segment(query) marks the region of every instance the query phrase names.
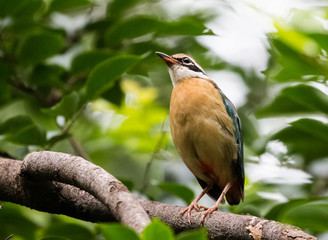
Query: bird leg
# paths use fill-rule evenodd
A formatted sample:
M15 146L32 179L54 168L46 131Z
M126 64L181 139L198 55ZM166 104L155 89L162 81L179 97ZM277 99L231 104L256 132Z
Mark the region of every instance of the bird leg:
M188 222L191 223L191 212L193 208L194 208L199 211L200 209L198 205L198 201L213 187L213 184L210 184L206 186L196 199L194 199L190 205L182 211L181 210L180 214L183 215L187 212L188 212Z
M222 191L222 192L220 196L216 202L212 207L208 208L206 212L203 213L203 217L201 221L201 223L204 223L205 217L209 214L210 214L218 209L219 205L228 191L232 185L231 183L227 183Z

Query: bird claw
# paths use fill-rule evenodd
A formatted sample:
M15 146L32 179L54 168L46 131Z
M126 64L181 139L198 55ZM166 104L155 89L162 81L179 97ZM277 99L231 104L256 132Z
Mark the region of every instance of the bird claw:
M188 218L187 216L189 224L191 224L191 212L193 208L197 210L198 211L200 211L200 209L197 203L198 202L192 202L189 206L182 211L181 210L180 215L184 215L187 211L188 214Z
M206 216L217 210L219 208L217 206L213 206L209 208L207 208L207 209L203 214L202 221L201 219L201 224L203 224L205 220Z
M198 209L208 210L208 207L206 207L202 205L198 207L200 208Z

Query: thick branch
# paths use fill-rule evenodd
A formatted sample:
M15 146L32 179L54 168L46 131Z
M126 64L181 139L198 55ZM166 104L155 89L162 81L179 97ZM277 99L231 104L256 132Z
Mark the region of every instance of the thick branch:
M140 204L136 203L136 197L130 193L126 187L118 180L103 169L80 157L62 153L44 151L42 152L35 152L27 155L23 162L21 170L21 175L25 177L40 181L44 180L57 181L75 186L88 192L109 208L116 219L124 224L133 228L140 233L150 222L148 215Z
M114 217L108 207L88 192L79 189L83 184L77 182L81 180L89 182L88 188L97 188L86 171L82 171L81 167L76 161L84 160L78 157L70 155L58 153L51 153L47 152L49 159L53 157L52 162L59 162L66 157L65 164L54 164L48 162L49 166L43 166L50 170L49 174L55 176L49 177L42 173L42 167L38 167L27 170L24 163L25 174L30 171L36 172L27 175L38 179L38 181L27 180L19 174L23 162L9 159L0 159L0 200L17 203L38 210L52 213L63 214L77 218L93 222L114 221ZM211 239L317 239L315 238L292 226L286 225L252 216L234 214L222 212L215 212L207 217L204 225L208 230ZM137 201L142 205L150 217L158 217L172 227L178 232L195 229L200 227L201 212L193 212L191 224L189 224L185 217L181 217L179 213L184 207L180 207L146 200L138 199ZM83 176L72 176L75 186L51 181L40 181L46 179L60 179L61 170L54 166L60 166L64 168L79 168L81 171L73 171ZM29 164L37 164L44 158L43 153L34 153L28 158L33 158ZM97 181L96 176L93 176L92 180ZM102 176L97 176L99 177L102 182ZM89 192L94 194L95 190ZM105 190L110 196L112 194ZM136 219L133 215L132 219Z

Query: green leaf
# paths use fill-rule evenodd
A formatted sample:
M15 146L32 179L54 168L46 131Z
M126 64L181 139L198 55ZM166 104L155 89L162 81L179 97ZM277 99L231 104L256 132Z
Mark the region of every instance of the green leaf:
M93 98L101 94L107 90L114 85L114 81L118 79L123 73L127 71L143 58L135 55L123 55L119 56L113 57L102 62L95 67L90 73L86 83L86 92L88 98Z
M30 102L28 98L23 99L23 98L19 100L14 100L9 102L5 105L0 108L0 125L4 123L5 121L9 121L12 118L23 115L31 118L33 122L38 128L43 129L49 129L53 130L58 129L57 125L53 119L40 112L40 106L34 101Z
M158 219L154 218L150 224L145 228L142 234L142 240L155 240L153 239L160 240L173 240L174 238L173 230L168 226L162 222Z
M61 12L75 10L81 10L82 8L86 8L91 6L91 2L88 0L68 0L70 1L64 0L53 0L50 5L48 11L51 12L56 11Z
M273 219L280 222L286 223L297 226L303 229L308 229L312 231L318 232L322 232L327 231L328 213L328 197L324 198L311 200L307 199L298 199L290 200L289 202L277 205L269 211L269 213L264 217L268 219Z
M165 191L174 195L180 198L186 202L186 204L190 204L194 198L195 197L193 191L191 190L187 187L186 186L175 183L167 182L161 182L163 183L159 183L158 186L159 187Z
M6 65L2 63L0 63L0 101L0 106L3 102L4 103L10 99L11 93L11 85L9 84L10 72L9 66Z
M158 29L161 22L156 19L153 18L148 16L137 16L125 20L119 21L111 27L106 31L105 36L106 42L110 44L118 42L122 40L123 39L129 39L141 36L146 34L151 33Z
M59 81L61 76L65 73L65 69L62 67L58 65L48 65L40 64L36 66L35 67L32 73L29 78L29 84L36 85L34 86L39 86L48 84L49 86L49 80L51 83L52 87L54 87L54 85L53 85L55 81Z
M6 81L2 81L1 79L0 84L0 106L5 103L9 101L11 98L12 86L10 86Z
M134 187L134 182L132 180L119 178L117 179L122 182L128 189L130 191L132 191Z
M184 18L177 21L171 22L166 22L162 23L161 27L157 32L156 30L156 34L160 36L171 35L190 35L194 36L201 35L215 35L212 31L205 26L202 22L192 18Z
M272 49L272 60L273 65L269 67L269 69L265 71L266 75L275 78L273 79L280 82L293 81L308 81L309 77L307 76L325 76L328 70L326 64L322 64L317 57L313 57L305 56L298 52L279 38L271 38L270 42ZM318 77L317 81L320 79Z
M0 205L2 205L0 217L0 222L1 228L0 235L0 239L6 239L9 235L14 233L14 239L36 239L36 233L39 227L36 223L31 220L28 216L22 214L20 207L16 205L9 203L4 202Z
M302 32L291 29L276 22L275 27L277 28L278 32L279 40L283 41L284 43L297 52L305 56L313 57L317 57L319 54L319 48L315 41L314 41L305 34Z
M328 97L321 91L313 87L306 85L299 84L295 86L284 88L281 92L274 100L271 104L257 111L256 115L259 117L267 117L281 115L299 114L308 113L323 113L328 114Z
M25 39L27 35L30 35L31 33L36 31L36 29L38 29L42 28L39 23L34 20L35 16L31 15L33 16L25 17L23 16L20 18L17 17L14 22L12 26L11 24L9 31L16 36L18 35L20 36L14 40L16 41L7 41L7 44L12 47L15 47L11 50L17 50L17 40L21 42L21 40ZM15 44L14 46L11 44Z
M120 106L122 102L124 99L125 95L121 88L120 83L119 81L115 81L114 85L108 90L103 93L102 96L105 99L119 106Z
M33 69L33 70L28 79L28 85L32 87L37 89L45 95L47 95L52 91L55 89L61 90L64 92L65 87L64 86L64 82L61 80L64 78L66 71L64 68L58 65L38 64Z
M33 18L34 14L42 7L44 6L44 4L42 0L31 0L27 1L24 1L24 5L23 3L18 10L14 13L16 19L17 18L24 18L25 22L26 20L26 18Z
M15 117L14 117L7 120L3 123L0 126L0 134L9 134L17 132L18 130L23 128L27 126L33 125L33 123L30 117L25 115L20 115Z
M9 78L11 74L9 66L2 62L0 62L0 76L2 81L7 80L9 79L7 78Z
M56 236L52 237L43 237L42 240L71 240L65 237L61 237Z
M99 225L100 228L104 237L105 237L105 240L117 240L121 239L128 240L139 240L139 238L136 232L132 229L121 224L110 224L106 225L102 224L103 225Z
M311 134L319 139L320 139L328 144L328 126L327 124L317 120L305 118L298 120L291 123L291 125L298 129Z
M19 9L21 8L21 6L25 5L28 0L0 0L0 17L4 17L9 16L13 14Z
M202 22L189 18L180 19L180 20L172 22L165 22L149 16L136 16L117 23L108 29L105 34L106 43L110 44L118 42L124 39L130 39L145 35L151 33L155 33L160 36L171 35L213 35L213 32L205 27Z
M29 125L21 129L18 129L17 132L13 133L12 135L8 135L6 139L14 143L25 145L37 145L42 146L46 144L46 134L34 125Z
M295 153L302 154L308 162L309 161L328 156L327 150L328 140L328 125L324 123L317 120L309 119L301 119L291 123L291 126L283 129L277 133L272 136L271 139L276 139L281 141L285 143L288 148L290 153Z
M42 32L40 33L31 34L21 41L20 45L18 48L18 56L22 62L27 63L33 63L40 62L56 54L62 49L64 45L64 41L63 37L59 34L51 32Z
M94 239L94 234L86 227L80 224L59 222L60 223L53 224L51 225L46 229L42 232L41 237L43 239L68 239L85 240Z
M119 0L114 0L110 2L109 2L107 6L107 16L112 18L116 18L123 14L125 11L126 10L130 9L132 6L139 2L140 1L134 0L123 0L125 1Z
M111 54L107 53L103 50L93 50L95 51L84 52L78 55L74 58L72 62L71 69L72 73L87 73L91 71L96 65L103 61L112 56Z
M6 121L11 118L16 117L20 115L27 115L26 111L26 105L24 101L22 100L15 100L17 101L13 101L7 102L7 104L1 107L0 110L0 116L2 116L0 119L0 125L4 123Z
M46 136L44 131L37 127L29 116L23 115L20 115L10 118L3 122L0 126L0 133L6 136L6 140L19 144L32 145L44 145L46 142Z
M307 34L307 36L315 40L319 45L319 46L327 52L328 52L328 36L327 34L313 33L309 33L311 34Z
M176 239L179 240L206 240L208 239L207 234L207 232L205 228L200 228L202 229L199 229L191 231L183 232L178 235L177 235Z
M51 108L46 109L42 109L43 112L48 114L52 116L56 116L61 115L65 117L67 121L67 119L69 119L76 114L80 105L80 97L78 93L74 91L69 94L64 96L61 100L61 101Z

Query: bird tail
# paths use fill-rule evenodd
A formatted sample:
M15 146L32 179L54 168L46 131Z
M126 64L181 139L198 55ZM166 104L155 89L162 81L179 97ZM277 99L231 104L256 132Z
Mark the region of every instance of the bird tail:
M237 179L232 185L228 192L227 191L226 198L227 200L230 205L238 205L240 202L240 200L244 200L244 191L243 189L240 185Z

